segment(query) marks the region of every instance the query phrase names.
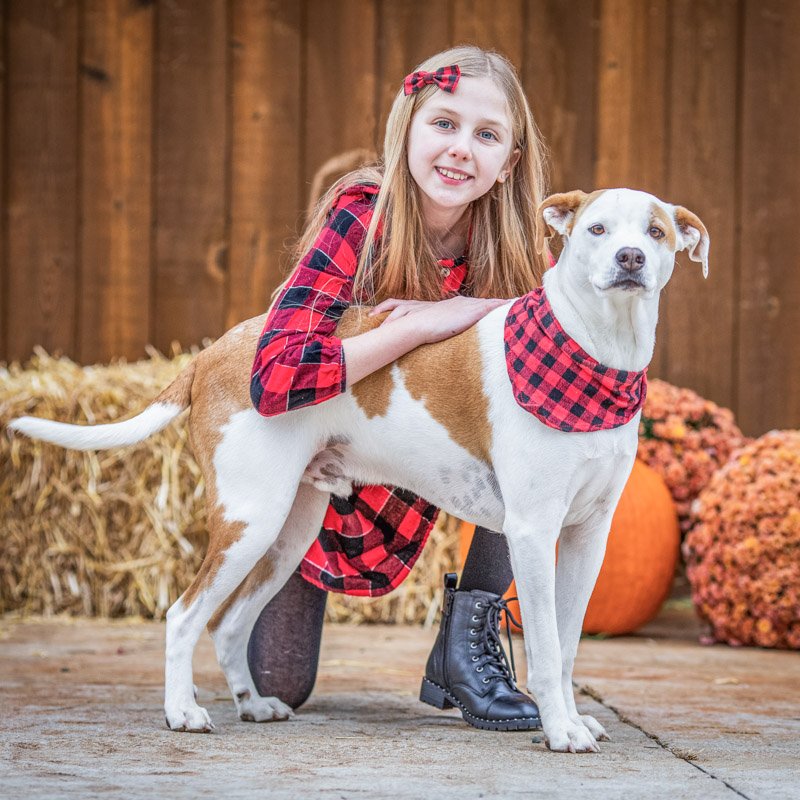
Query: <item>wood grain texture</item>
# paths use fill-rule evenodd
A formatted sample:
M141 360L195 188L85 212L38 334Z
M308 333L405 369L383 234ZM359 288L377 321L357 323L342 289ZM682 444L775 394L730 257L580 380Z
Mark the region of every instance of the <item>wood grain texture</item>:
M525 0L505 0L499 3L488 3L483 0L452 0L452 22L454 43L460 44L465 43L474 44L487 49L497 50L507 57L519 71L522 67L524 44L525 20Z
M175 0L158 5L156 70L157 92L155 125L156 149L155 173L156 219L152 341L163 352L176 340L185 345L220 335L224 330L227 283L228 232L226 228L227 185L228 109L227 105L228 25L227 6L224 0L209 0L199 3L188 0Z
M734 371L734 343L736 338L737 236L736 216L737 188L731 178L736 172L737 67L739 39L739 14L736 0L677 0L671 5L670 68L670 111L667 201L687 207L703 219L712 239L710 278L704 282L700 265L679 254L672 279L662 297L657 341L662 374L678 386L690 386L704 396L730 408L735 402Z
M268 305L271 291L280 281L286 257L286 244L296 231L303 202L299 180L303 121L301 105L302 89L302 16L300 6L293 0L234 0L232 15L232 137L230 213L231 217L230 288L225 324L226 329L242 320L262 313Z
M599 20L598 0L528 0L525 56L523 74L524 85L536 120L550 152L550 185L552 193L579 189L590 192L594 187L594 168L596 148L596 115L597 91L596 72Z
M78 350L82 363L104 362L117 355L132 359L143 357L150 335L152 180L152 151L153 55L155 10L153 5L132 4L129 0L85 0L82 11L82 48L80 68L81 106L80 168L82 225L80 231L81 276L79 302Z
M75 356L76 297L78 277L76 254L77 215L76 208L77 176L77 72L78 25L77 0L56 4L43 0L13 0L7 4L8 48L7 101L9 125L7 129L7 255L10 268L7 284L7 358L27 359L36 345Z
M774 427L800 427L800 269L800 240L796 232L796 217L800 202L800 140L796 123L800 112L800 4L775 0L746 4L743 63L741 169L741 279L739 283L738 390L739 421L746 433L761 433Z
M314 173L329 159L355 147L380 150L376 122L377 25L376 4L367 0L339 0L333 3L322 0L308 0L305 101L304 192L306 202Z
M393 101L402 86L403 79L422 61L452 45L452 38L449 23L449 0L434 0L421 4L391 0L379 0L378 69L377 106L379 145L381 149L387 117Z

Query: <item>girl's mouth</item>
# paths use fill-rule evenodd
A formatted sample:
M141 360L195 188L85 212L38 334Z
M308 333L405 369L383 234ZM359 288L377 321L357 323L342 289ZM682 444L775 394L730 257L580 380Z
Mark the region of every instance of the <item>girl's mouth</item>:
M441 167L435 167L436 171L446 184L455 185L461 184L469 180L472 176L462 172Z

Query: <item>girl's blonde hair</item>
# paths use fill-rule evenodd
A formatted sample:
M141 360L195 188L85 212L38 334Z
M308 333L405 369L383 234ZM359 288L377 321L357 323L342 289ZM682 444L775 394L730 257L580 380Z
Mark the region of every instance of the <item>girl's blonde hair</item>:
M543 255L536 251L537 209L545 194L545 149L514 67L500 54L473 46L459 46L432 56L414 69L430 71L457 63L463 77L490 77L507 98L513 138L512 151L519 149L519 158L505 183L496 183L492 189L472 203L471 233L468 256L467 294L486 297L516 297L539 285L546 265ZM417 93L406 96L401 88L395 98L386 125L383 159L376 165L359 168L338 180L321 199L296 248L297 259L302 258L312 246L337 195L347 187L367 182L381 185L357 267L353 296L368 305L390 297L441 300L441 278L437 264L438 258L420 212L418 188L409 171L407 153L410 124L415 112L439 89L430 84ZM382 220L382 232L378 238L378 223Z

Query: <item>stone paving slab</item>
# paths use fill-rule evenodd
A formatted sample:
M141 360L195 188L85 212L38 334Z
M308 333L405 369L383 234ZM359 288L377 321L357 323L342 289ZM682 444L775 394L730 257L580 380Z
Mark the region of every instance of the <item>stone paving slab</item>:
M202 639L195 657L195 681L218 730L209 736L172 733L162 725L163 625L155 623L80 621L0 621L0 705L5 723L0 732L0 796L11 798L255 797L382 798L580 797L595 792L605 800L616 798L797 798L800 794L797 736L800 731L799 654L696 645L696 625L684 612L665 616L636 637L582 641L576 673L580 709L597 716L613 737L598 754L571 755L549 753L537 734L480 732L465 725L455 711L439 712L417 701L420 674L435 633L411 627L330 625L325 630L319 680L313 697L290 723L255 724L238 721L207 636Z

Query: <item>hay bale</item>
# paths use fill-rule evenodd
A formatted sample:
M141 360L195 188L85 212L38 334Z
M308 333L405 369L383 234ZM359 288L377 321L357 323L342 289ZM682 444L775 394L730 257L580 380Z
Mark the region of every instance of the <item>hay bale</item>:
M203 479L190 448L185 415L163 431L130 448L93 452L71 451L7 432L0 439L0 612L82 615L112 617L136 615L159 619L187 587L202 560L207 541ZM55 359L39 348L29 364L0 365L0 424L4 427L14 416L31 415L79 423L111 422L139 413L189 362L197 351L166 357L151 349L147 359L131 364L119 360L107 366L81 367L65 357ZM457 546L456 523L442 515L417 566L398 590L376 600L331 595L327 617L337 621L372 622L430 622L440 599L441 574L455 565Z

